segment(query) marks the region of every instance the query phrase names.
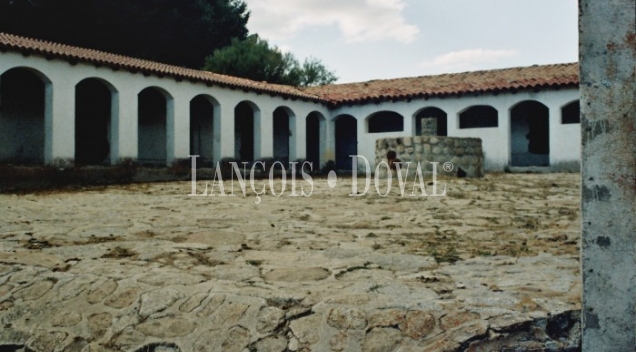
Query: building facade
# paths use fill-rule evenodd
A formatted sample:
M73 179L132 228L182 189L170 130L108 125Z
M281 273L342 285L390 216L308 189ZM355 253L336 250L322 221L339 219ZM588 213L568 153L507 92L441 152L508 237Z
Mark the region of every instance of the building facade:
M364 155L374 167L376 139L419 135L422 118L437 118L439 135L482 138L486 171L501 171L508 167L538 166L558 170L578 171L580 159L578 64L538 66L303 88L276 85L166 65L122 56L0 33L0 162L24 164L115 164L128 157L144 164L170 165L177 160L199 155L199 162L212 163L226 159L249 161L272 159L283 161L308 160L314 162L314 170L331 160L340 168L351 168L351 154Z

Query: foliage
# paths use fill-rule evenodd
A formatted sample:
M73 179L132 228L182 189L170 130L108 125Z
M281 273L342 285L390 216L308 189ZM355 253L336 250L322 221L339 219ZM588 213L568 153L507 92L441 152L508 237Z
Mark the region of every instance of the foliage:
M301 65L291 53L282 53L278 47L271 47L267 41L260 38L255 33L243 40L233 39L231 45L224 48L215 50L213 54L206 59L204 69L217 73L246 78L253 80L271 83L298 86L308 86L328 84L337 80L335 74L327 70L325 66L318 60L314 58L306 59Z
M304 61L301 68L301 77L300 86L309 86L322 85L329 84L335 82L338 78L335 73L330 71L322 64L320 60L312 57Z
M200 68L204 62L204 58L216 49L229 45L232 38L245 38L248 32L246 26L249 16L246 5L242 0L39 0L0 0L0 31L111 52L193 68Z

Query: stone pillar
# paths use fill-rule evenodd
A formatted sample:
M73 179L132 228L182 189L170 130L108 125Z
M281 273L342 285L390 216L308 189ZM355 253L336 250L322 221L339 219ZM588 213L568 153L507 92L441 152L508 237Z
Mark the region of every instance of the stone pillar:
M306 159L306 116L300 115L294 115L290 120L290 131L292 131L292 136L290 136L289 161L292 162L301 159Z
M550 167L554 168L560 160L556 156L561 154L561 146L563 142L572 142L569 139L565 140L562 138L561 131L563 125L561 123L561 109L559 104L555 103L551 104L546 104L549 110L549 152L549 163Z
M425 118L421 118L421 135L424 136L437 136L437 124L438 122L436 117L423 117Z
M373 170L375 169L374 154L374 149L373 147L375 144L374 140L369 142L367 138L369 134L367 128L368 119L366 124L364 118L365 117L360 118L352 114L352 116L356 119L357 131L356 150L356 154L365 156L369 161ZM365 164L359 158L358 169L360 172L364 172L365 168ZM366 141L369 147L365 148L364 142Z
M325 123L326 126L325 131L326 135L325 142L325 149L323 155L322 163L326 163L330 161L336 162L336 151L335 146L336 148L335 128L336 124L335 125L334 115L327 115Z
M399 112L403 117L403 131L405 135L414 136L416 131L415 121L417 117L413 118L408 116L413 116L413 114L407 111L401 111L403 112Z
M334 149L330 149L329 145L330 146L334 137L329 129L331 125L329 120L321 116L319 124L319 135L320 137L319 142L320 160L319 165L314 165L314 170L318 170L322 168L329 160L334 160Z
M636 60L635 46L636 0L580 0L580 76L582 125L582 264L583 286L582 337L583 351L634 351L636 343L636 94L635 74Z
M111 142L111 163L115 164L123 158L129 158L136 159L138 156L138 96L134 93L123 91L112 95L112 105Z
M274 156L273 122L273 110L265 109L261 109L260 112L255 112L254 125L254 144L255 148L254 153L254 159L257 161L264 158L273 158Z
M45 86L45 97L46 101L45 120L45 164L65 163L72 162L75 156L75 87L65 80L61 79Z
M190 107L189 100L175 96L173 100L168 100L166 122L167 144L167 165L170 166L175 160L188 158L190 146L189 140L190 136Z
M452 137L463 136L459 129L459 112L458 108L453 105L450 105L443 110L447 113L447 136Z
M215 162L220 161L225 158L236 159L236 151L235 110L234 108L237 103L226 103L221 101L218 110L218 115L216 107L213 122L214 126L213 128L215 148L213 150Z

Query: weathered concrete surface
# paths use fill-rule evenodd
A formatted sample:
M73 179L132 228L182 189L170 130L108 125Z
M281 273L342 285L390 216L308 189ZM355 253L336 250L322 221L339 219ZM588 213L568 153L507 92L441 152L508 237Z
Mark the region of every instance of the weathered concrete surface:
M188 182L112 187L75 192L54 192L24 195L0 195L0 330L0 350L57 351L171 351L465 351L572 351L578 349L581 281L579 276L580 202L578 174L523 175L504 174L477 180L447 179L447 197L400 197L396 185L386 199L373 194L350 198L351 181L340 178L338 187L330 190L325 179L316 180L314 194L309 198L264 196L260 205L254 204L256 197L188 197L192 187Z
M583 348L587 351L634 351L636 344L636 85L635 77L636 59L636 2L632 0L581 0L580 5L581 99L583 152L582 159L582 266L584 287L583 294Z

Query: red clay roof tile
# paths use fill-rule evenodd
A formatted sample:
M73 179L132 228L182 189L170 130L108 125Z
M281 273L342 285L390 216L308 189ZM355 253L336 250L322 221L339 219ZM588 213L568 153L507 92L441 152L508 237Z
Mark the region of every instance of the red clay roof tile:
M257 92L307 100L319 101L316 96L302 91L295 87L254 81L246 79L175 66L89 49L82 48L18 36L0 32L0 50L12 50L32 54L38 54L48 57L58 58L70 61L85 62L98 65L108 66L117 69L122 69L134 72L139 72L161 76L168 76L180 79L199 81L205 83L250 90Z
M579 83L578 63L569 64L539 65L533 66L481 71L381 80L306 88L306 92L317 95L332 104L354 104L380 100L405 100L420 97L440 97L456 95L487 93L495 93L508 91L531 90L545 88L577 87Z
M579 87L578 63L534 66L427 76L380 80L345 84L338 84L304 88L273 84L159 63L120 55L28 38L0 32L0 50L4 51L9 50L36 54L71 61L83 62L131 71L202 82L226 87L250 90L256 92L325 103L330 105L357 104L373 101L404 100L419 98L454 96L469 94L498 93L507 91L534 90L548 88Z

